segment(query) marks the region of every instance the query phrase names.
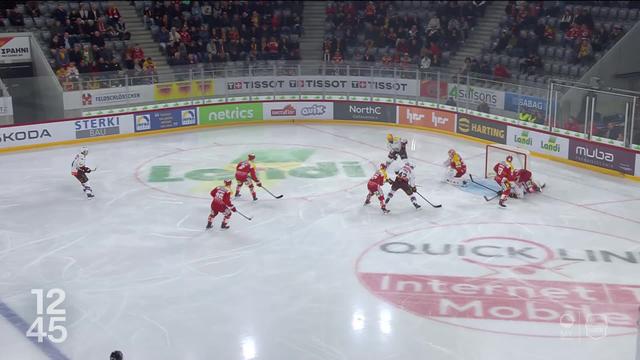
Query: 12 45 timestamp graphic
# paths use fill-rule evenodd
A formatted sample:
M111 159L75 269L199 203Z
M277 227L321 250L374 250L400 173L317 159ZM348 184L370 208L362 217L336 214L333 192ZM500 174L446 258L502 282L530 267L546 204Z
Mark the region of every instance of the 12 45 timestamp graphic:
M30 293L36 296L36 318L26 332L26 336L36 338L39 343L43 342L45 338L54 343L61 343L65 341L68 334L65 326L66 318L66 309L60 308L66 297L65 292L61 289L57 288L52 288L45 292L43 289L32 289Z

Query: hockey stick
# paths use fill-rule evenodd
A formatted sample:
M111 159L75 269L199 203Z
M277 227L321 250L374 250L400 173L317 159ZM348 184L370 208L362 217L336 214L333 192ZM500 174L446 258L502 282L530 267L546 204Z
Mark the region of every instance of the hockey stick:
M436 205L432 203L421 194L419 192L415 191L416 195L417 194L423 199L430 205L435 208L441 208L442 206L443 205L439 204Z
M246 219L250 221L252 220L252 218L245 215L243 213L236 209L236 212Z
M277 199L279 199L283 197L282 193L281 195L277 195L277 196L273 194L273 193L263 186L260 186L260 187L272 196Z
M497 194L490 198L489 198L486 196L484 196L484 199L488 202L493 200L501 195L501 192L498 192Z
M473 183L485 188L486 189L490 190L490 191L498 193L499 192L483 184L476 182L473 178L471 174L469 174L470 179Z

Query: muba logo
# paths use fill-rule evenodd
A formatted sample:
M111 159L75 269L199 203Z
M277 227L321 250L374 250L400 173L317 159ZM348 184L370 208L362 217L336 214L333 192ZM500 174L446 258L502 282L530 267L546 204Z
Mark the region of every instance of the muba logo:
M609 162L614 162L614 154L607 152L603 151L596 147L591 150L589 148L582 146L577 146L575 152L576 150L576 155L581 156L592 159L604 161Z

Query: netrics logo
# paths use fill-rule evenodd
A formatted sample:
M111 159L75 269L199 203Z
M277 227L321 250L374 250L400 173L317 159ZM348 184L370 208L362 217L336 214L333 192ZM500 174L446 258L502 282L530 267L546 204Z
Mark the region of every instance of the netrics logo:
M210 121L233 120L233 119L242 120L254 119L254 109L242 109L236 106L234 109L227 109L219 111L214 111L209 114L208 119Z
M592 159L610 162L614 162L615 158L614 154L607 152L603 151L596 147L590 150L586 147L582 146L577 146L575 151L577 156L581 156Z
M46 138L51 138L52 136L50 132L46 129L36 130L21 131L1 133L0 140L5 143L12 142L16 142L28 140L36 140Z

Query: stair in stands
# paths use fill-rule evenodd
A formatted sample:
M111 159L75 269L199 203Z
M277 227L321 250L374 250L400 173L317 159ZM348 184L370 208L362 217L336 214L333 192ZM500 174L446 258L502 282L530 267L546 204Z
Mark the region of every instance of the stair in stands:
M122 2L119 8L122 19L126 24L127 29L131 34L131 38L128 43L132 46L139 44L144 51L145 56L151 57L154 62L160 83L173 80L172 72L167 62L165 55L161 54L158 43L154 42L150 31L145 28L142 18L136 14L135 6Z
M322 45L324 40L325 26L325 10L327 6L327 1L308 1L304 3L304 7L302 23L304 31L304 35L301 37L300 48L301 58L306 61L309 60L322 60Z
M461 48L451 59L448 66L451 70L460 71L463 67L465 58L470 57L479 58L483 48L489 40L493 32L499 25L505 15L505 7L509 1L488 1L484 17L478 18L478 23L474 29L469 33L469 37Z

